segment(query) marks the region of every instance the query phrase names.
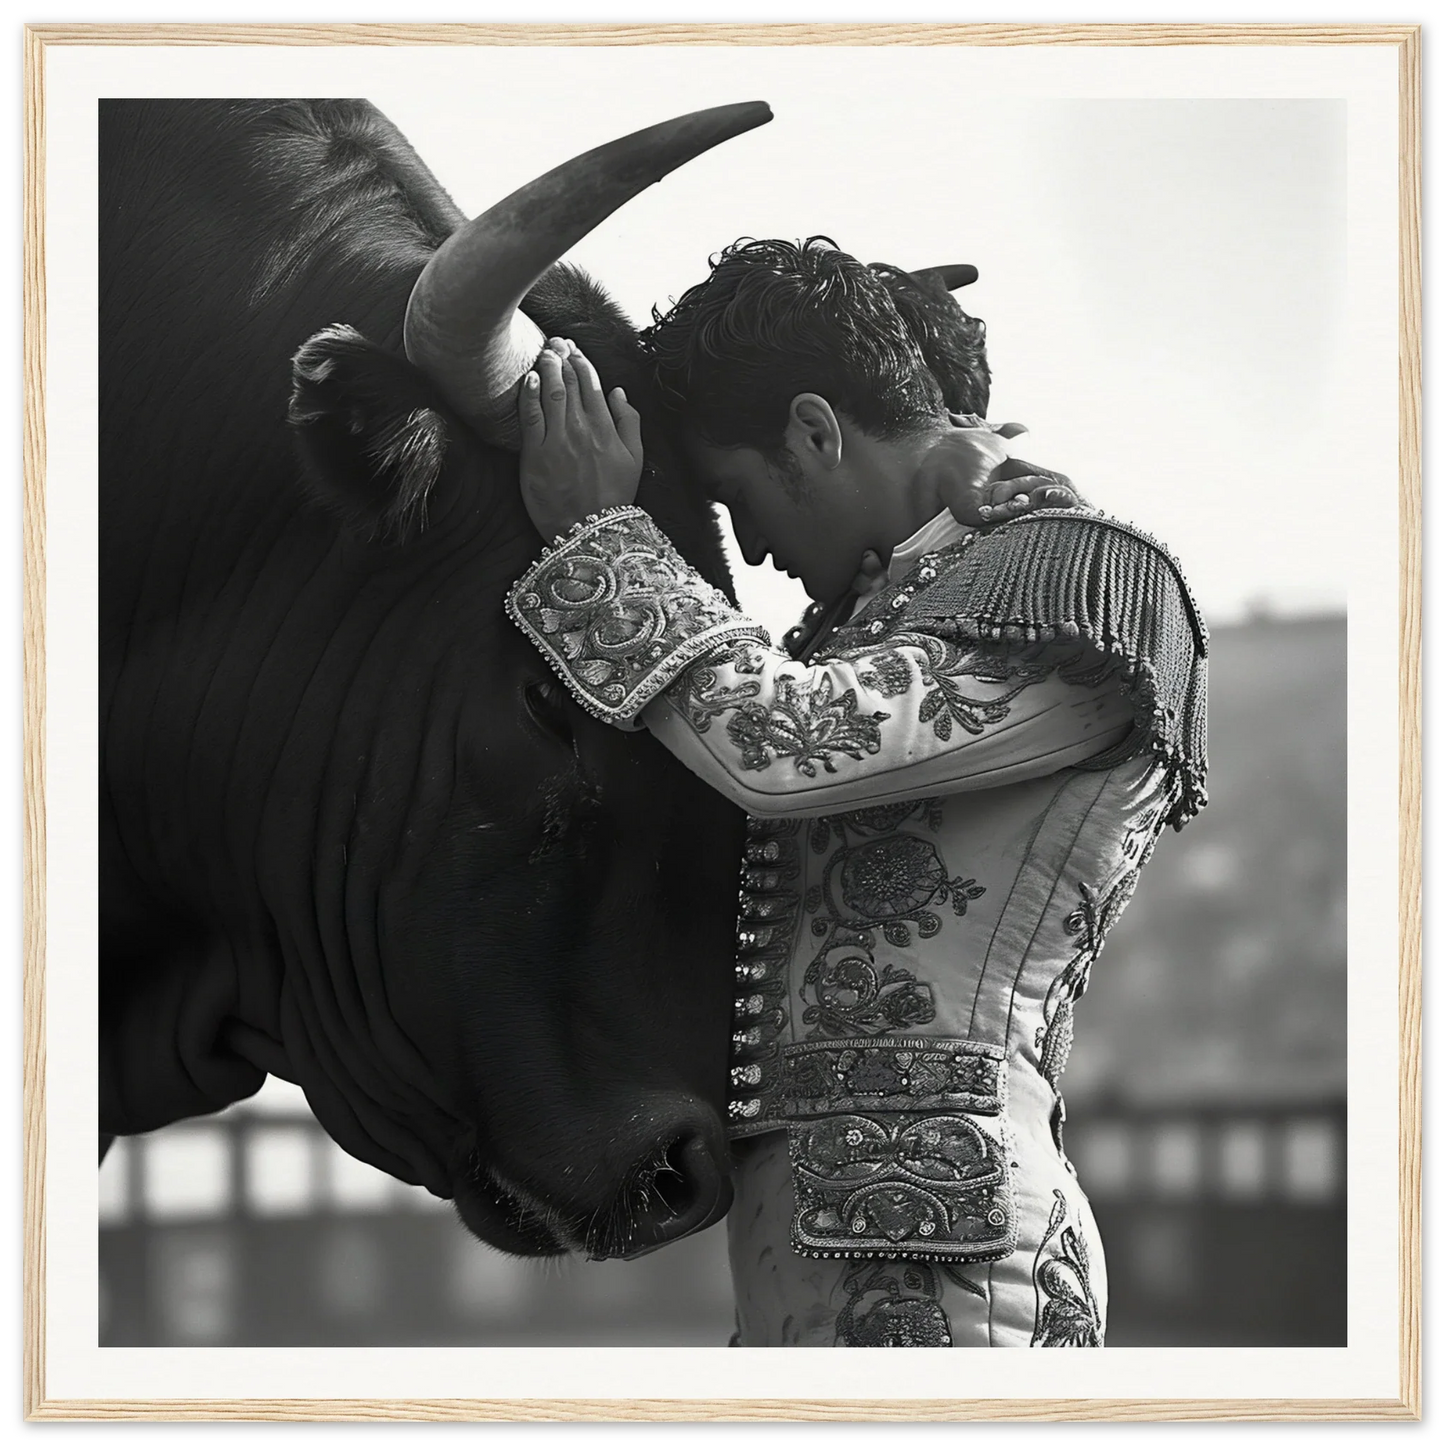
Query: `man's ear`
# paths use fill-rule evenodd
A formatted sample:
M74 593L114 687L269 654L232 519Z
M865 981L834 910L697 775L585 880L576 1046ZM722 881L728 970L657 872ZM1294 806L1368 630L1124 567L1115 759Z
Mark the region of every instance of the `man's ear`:
M826 399L814 393L803 393L794 397L790 405L784 436L785 443L803 460L827 470L836 469L843 457L843 433L835 412Z
M403 540L426 525L427 502L447 455L449 426L456 425L429 379L408 361L374 344L348 325L334 325L309 338L292 360L293 388L288 415L304 463L306 484L313 497L368 540Z

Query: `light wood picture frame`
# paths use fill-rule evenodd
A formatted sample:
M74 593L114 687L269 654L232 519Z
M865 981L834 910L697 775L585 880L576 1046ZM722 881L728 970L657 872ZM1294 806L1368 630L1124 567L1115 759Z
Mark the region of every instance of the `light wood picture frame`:
M645 1420L654 1421L1231 1420L1417 1420L1421 1418L1421 654L1421 473L1420 28L1407 25L810 25L125 25L31 25L25 30L24 407L25 924L24 993L24 1413L29 1420ZM50 1288L57 1272L47 1248L47 1130L94 1130L93 1119L70 1118L47 1106L47 917L58 905L47 889L47 772L65 761L53 751L47 760L47 682L76 662L47 648L47 536L69 522L47 511L47 297L57 296L46 253L47 202L57 179L47 173L47 62L72 47L352 47L657 46L943 46L1050 48L1372 47L1393 54L1398 90L1398 274L1395 315L1380 321L1398 324L1398 841L1398 1257L1398 1379L1393 1388L1363 1397L1042 1398L1021 1394L974 1398L669 1397L666 1373L659 1371L656 1394L638 1398L456 1398L418 1391L405 1398L301 1398L250 1391L238 1398L85 1398L56 1392L47 1373Z

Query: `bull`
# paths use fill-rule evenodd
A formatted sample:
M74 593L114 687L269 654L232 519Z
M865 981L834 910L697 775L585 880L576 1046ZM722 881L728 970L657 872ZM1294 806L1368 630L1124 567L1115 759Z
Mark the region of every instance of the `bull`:
M649 448L641 501L704 576L729 589L715 520L655 411L635 330L599 287L560 256L622 202L678 165L770 118L761 103L697 113L579 156L468 223L395 126L362 101L110 101L100 104L100 1128L106 1141L226 1107L275 1075L299 1084L322 1127L351 1155L447 1199L478 1238L512 1253L633 1257L716 1221L731 1202L723 1124L741 816L645 735L623 737L573 706L504 614L502 595L542 546L519 502L512 399L545 334L570 335L641 411Z

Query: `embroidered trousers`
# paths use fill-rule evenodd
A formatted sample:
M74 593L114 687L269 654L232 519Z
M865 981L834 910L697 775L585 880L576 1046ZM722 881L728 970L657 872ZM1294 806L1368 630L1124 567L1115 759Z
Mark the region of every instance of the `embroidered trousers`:
M1029 1162L1017 1196L1018 1246L1004 1261L959 1265L897 1259L848 1260L807 1258L789 1248L789 1229L795 1207L786 1133L776 1131L736 1142L733 1147L735 1202L728 1219L729 1251L738 1315L737 1344L744 1346L1102 1347L1107 1316L1107 1284L1102 1245L1090 1206L1067 1159L1055 1143L1046 1108L1029 1108L1026 1088L1016 1088L1012 1121L1018 1154ZM1044 1080L1038 1078L1038 1104L1054 1096Z

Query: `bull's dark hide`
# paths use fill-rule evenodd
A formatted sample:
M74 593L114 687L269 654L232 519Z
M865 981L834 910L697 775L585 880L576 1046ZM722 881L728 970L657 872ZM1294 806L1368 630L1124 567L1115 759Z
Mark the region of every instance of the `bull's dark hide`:
M402 317L415 276L462 216L404 139L368 104L351 101L102 101L100 118L101 820L101 1130L145 1131L249 1096L269 1071L300 1083L325 1129L356 1157L448 1197L483 1238L517 1251L635 1252L715 1218L727 1204L722 1127L740 816L647 737L622 735L588 719L561 694L502 610L503 592L541 548L518 499L515 461L457 423L431 382L401 358ZM692 561L726 587L713 517L687 488L650 406L632 326L583 275L557 266L524 303L545 333L570 335L642 409L651 465L641 499Z

